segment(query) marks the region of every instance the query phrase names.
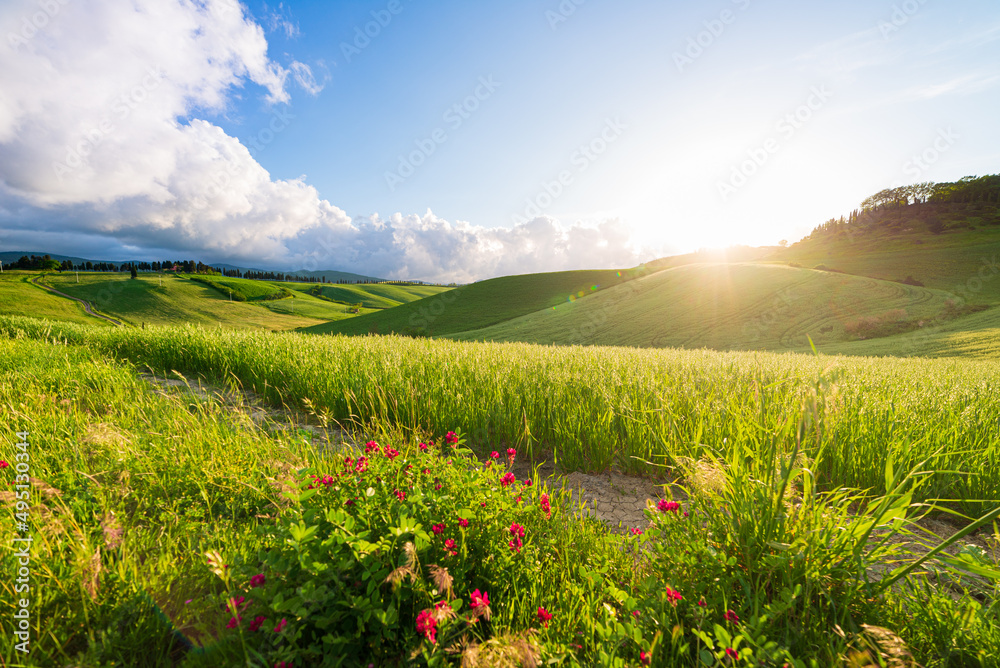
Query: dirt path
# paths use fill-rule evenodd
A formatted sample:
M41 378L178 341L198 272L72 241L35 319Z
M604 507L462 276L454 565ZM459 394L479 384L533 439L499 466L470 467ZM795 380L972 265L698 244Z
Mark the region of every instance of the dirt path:
M29 280L35 285L65 298L78 302L82 304L87 314L110 322L117 326L122 326L122 322L98 313L93 310L91 304L84 300L74 297L59 291L47 285L38 282L41 277L37 276Z

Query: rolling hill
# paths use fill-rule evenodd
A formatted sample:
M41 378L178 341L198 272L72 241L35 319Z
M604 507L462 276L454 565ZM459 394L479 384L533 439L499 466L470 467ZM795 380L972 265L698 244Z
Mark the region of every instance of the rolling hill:
M629 280L636 272L608 270L584 270L511 276L486 280L379 312L343 321L309 327L302 330L308 333L362 335L371 333L438 336L491 326L532 312L575 300Z
M574 344L661 347L789 350L808 346L808 336L818 343L843 341L862 336L884 335L958 315L950 296L946 292L844 274L768 264L738 263L734 264L686 264L652 274L569 303L541 310L489 327L452 334L449 338L468 340L519 341L547 344Z
M347 304L361 303L363 307L370 309L382 309L391 308L406 303L445 292L453 288L439 286L408 284L404 285L392 284L340 284L280 283L281 286L299 292L318 295L330 300Z
M5 270L0 276L0 313L10 315L28 315L45 319L101 325L110 325L110 323L88 315L80 304L54 294L41 287L32 284L30 280L38 276L37 272Z

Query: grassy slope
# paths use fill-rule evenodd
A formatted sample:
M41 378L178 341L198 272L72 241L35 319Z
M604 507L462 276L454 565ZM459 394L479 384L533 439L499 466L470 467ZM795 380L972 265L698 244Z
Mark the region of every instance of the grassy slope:
M243 297L242 301L256 301L282 298L283 292L277 284L273 282L221 276L197 276L193 280L215 287L224 295L228 296L230 290L235 298Z
M87 315L82 305L54 294L30 283L30 279L38 276L38 272L26 272L5 270L0 276L0 313L11 315L27 315L42 318L99 325L111 325L106 321Z
M74 274L48 274L43 281L53 287L68 294L91 302L97 310L135 324L144 323L162 325L185 323L244 328L288 329L315 324L318 318L287 315L271 311L254 304L231 302L216 289L181 277L163 276L162 287L156 275L141 275L133 281L127 274L81 274L77 285Z
M996 360L1000 354L1000 306L985 311L965 316L946 323L894 336L860 341L843 342L819 346L823 353L846 355L908 357L918 356L927 357L967 357Z
M294 291L307 293L318 287L321 295L331 300L345 304L362 303L363 307L371 309L381 309L390 308L447 291L453 288L436 286L378 284L351 284L347 285L304 283L281 283L282 286Z
M847 235L820 237L806 239L774 255L776 259L797 262L807 267L823 264L849 273L898 281L911 275L929 287L949 291L974 304L1000 304L1000 276L989 268L1000 259L1000 226L950 230L939 235L931 234L918 222L895 232L883 227L851 236Z
M303 330L310 333L362 335L370 333L421 333L429 335L445 335L489 326L538 310L552 307L591 292L610 287L627 280L628 273L611 270L584 270L503 277L475 283L378 313L359 317L346 321L321 325Z
M522 341L549 344L581 344L734 349L789 349L808 344L806 335L821 343L848 339L844 326L863 317L903 308L909 317L932 318L944 310L948 295L943 292L842 274L762 264L690 264L668 269L570 303L543 310L488 328L463 333L452 337L468 340Z

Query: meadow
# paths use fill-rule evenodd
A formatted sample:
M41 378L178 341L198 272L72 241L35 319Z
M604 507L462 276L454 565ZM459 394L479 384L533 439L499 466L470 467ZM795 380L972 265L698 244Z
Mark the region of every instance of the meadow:
M896 362L767 354L545 347L384 338L353 338L193 328L100 328L7 317L0 319L2 475L32 477L29 513L35 539L30 565L32 653L26 657L5 646L7 665L148 666L459 665L858 666L910 659L927 666L992 666L1000 660L995 557L973 549L928 552L913 521L929 512L991 512L953 536L953 544L997 518L996 401L992 364L925 360ZM508 464L532 454L557 456L563 468L599 469L613 463L685 484L687 494L669 484L647 512L650 525L614 532L579 513L566 494L536 475L516 479ZM335 450L295 421L260 420L234 396L250 389L274 405L302 409L328 438L339 420L349 439ZM163 390L138 374L211 379L219 394ZM3 634L13 637L14 581L3 579ZM712 464L717 475L712 487L690 485L698 466ZM17 556L5 547L0 567L13 573Z
M519 341L546 344L583 344L646 347L673 347L727 349L808 350L810 339L818 345L847 341L874 333L882 336L943 318L949 311L956 312L953 295L942 291L840 273L770 264L734 263L693 263L661 270L581 299L512 319L487 328L467 330L450 336L460 340ZM863 326L872 321L878 325L877 332L866 331Z
M622 283L642 272L638 270L583 270L508 276L481 281L383 311L347 321L318 325L302 330L314 334L343 334L364 335L369 333L441 336L489 326L542 309L546 309L581 298Z

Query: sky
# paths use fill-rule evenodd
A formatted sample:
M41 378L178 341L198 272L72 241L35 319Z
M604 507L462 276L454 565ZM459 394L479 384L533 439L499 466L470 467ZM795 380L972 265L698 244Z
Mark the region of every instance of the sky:
M481 2L403 0L240 3L229 0L1 0L0 5L0 249L47 252L111 260L192 259L282 270L333 269L389 278L461 283L509 274L584 268L618 268L701 248L795 242L825 220L847 214L869 195L891 186L1000 172L1000 7L995 0L797 1L512 0Z

